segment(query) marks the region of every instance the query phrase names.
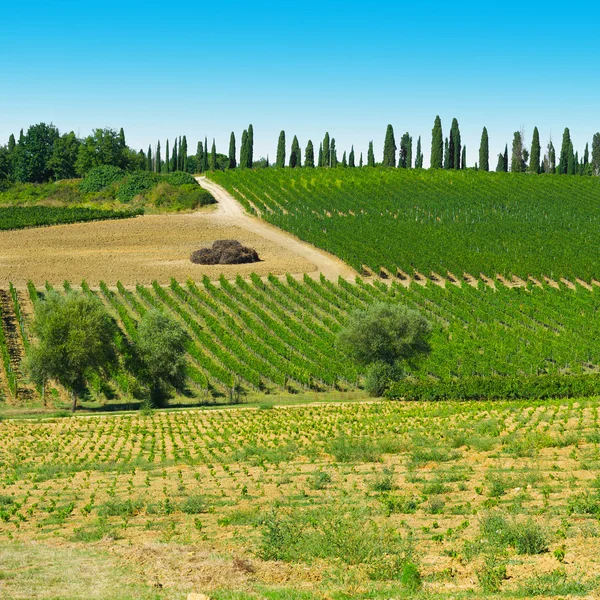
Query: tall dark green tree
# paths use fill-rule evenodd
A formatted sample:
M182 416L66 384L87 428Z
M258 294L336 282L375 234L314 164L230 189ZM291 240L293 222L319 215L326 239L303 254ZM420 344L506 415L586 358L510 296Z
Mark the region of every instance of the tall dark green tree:
M203 167L204 172L208 171L209 169L209 157L208 146L207 137L205 136L204 146Z
M52 171L54 179L58 180L65 179L71 179L77 177L75 165L77 160L79 148L81 143L73 131L63 135L54 142L53 152L47 164L48 168ZM141 163L145 166L145 158Z
M397 148L395 140L393 128L391 124L388 124L385 137L383 152L383 166L388 167L396 167L396 154Z
M337 152L336 147L335 138L331 138L330 149L330 165L333 169L334 168L338 166Z
M209 166L211 171L215 171L217 167L217 155L215 139L213 137L212 148L211 146L210 164Z
M14 134L10 134L7 147L8 152L11 153L13 152L16 146L16 143Z
M177 170L181 171L182 169L183 171L183 160L182 143L182 139L180 135L177 140L177 151L178 155L177 164Z
M455 117L452 122L449 140L449 163L448 168L453 169L460 169L461 149L461 139L458 121Z
M230 135L229 152L229 169L235 169L237 165L236 160L236 148L235 135L233 130Z
M196 160L198 172L202 173L204 169L204 149L203 145L201 141L199 141L197 145Z
M28 128L26 135L20 137L19 143L14 152L15 156L15 177L19 182L40 183L50 181L53 177L50 161L54 151L54 144L60 137L58 129L52 124L39 123Z
M359 167L362 168L363 166L363 154L361 151L360 156L359 163Z
M466 169L466 145L463 145L462 149L461 164L461 169Z
M351 150L349 156L348 162L348 166L351 168L354 168L355 166L355 152L353 147L352 145Z
M370 141L369 143L367 161L367 166L371 167L375 167L375 161L374 154L373 141Z
M146 159L147 159L146 168L147 171L151 171L153 170L152 157L152 152L151 145L149 145L148 148Z
M498 154L498 159L496 168L496 172L505 172L506 170L504 160L504 156L503 152Z
M523 143L522 133L519 131L514 132L512 148L511 165L511 172L516 173L520 173L525 171L525 164L523 150L524 150Z
M323 145L321 141L319 148L318 157L318 167L323 167L324 165L324 160Z
M167 137L165 152L165 173L169 173L171 169L170 164L169 142L168 138ZM174 152L175 154L176 152L176 147L175 145Z
M485 171L489 171L489 141L487 129L484 125L482 132L480 145L479 152L479 162L478 169Z
M450 160L449 141L447 136L444 141L444 155L443 168L447 170L448 169L450 168Z
M504 172L508 172L509 166L508 149L506 144L503 158L504 170Z
M179 170L178 147L178 141L177 136L174 140L173 147L171 162L172 166L171 169L174 173L175 172ZM166 161L168 164L169 158L167 156Z
M432 132L431 159L430 164L430 168L435 169L441 169L444 165L444 143L441 120L439 116L436 116Z
M248 132L248 153L247 168L253 168L254 161L253 158L253 146L254 142L253 131L253 125L249 123Z
M286 145L285 138L285 133L282 129L279 136L276 159L276 168L285 168L285 158L286 154L285 143Z
M155 168L156 173L160 173L162 169L161 160L161 156L160 141L157 142L157 147L155 157L156 155Z
M346 168L348 166L347 159L347 155L345 150L343 153L341 164L343 168Z
M421 136L419 136L417 141L416 152L415 168L418 169L422 169L423 167L423 156L421 142Z
M291 146L289 165L292 168L301 167L301 151L297 136L294 136Z
M544 173L554 174L556 171L556 151L554 146L552 140L550 140L547 147L547 152L544 158Z
M565 128L562 141L559 164L558 169L559 174L568 174L568 168L569 156L571 141L569 128Z
M592 172L594 176L600 176L600 133L595 133L593 136L592 145L591 160L592 168Z
M586 172L589 164L589 145L590 144L586 143L583 159L583 165L582 174L590 174Z
M312 141L309 138L305 151L305 167L310 168L315 168L314 153L314 149Z
M119 135L119 145L121 149L121 150L125 150L126 146L125 134L123 128L120 128Z
M327 131L323 140L323 164L320 166L327 167L331 166L330 145L330 136Z
M180 158L181 168L184 172L188 172L188 150L187 139L185 135L184 135L181 140Z
M249 152L250 152L249 146L248 135L247 130L243 130L241 141L240 158L240 168L244 169L248 168L250 160Z
M577 170L577 160L575 156L572 141L570 141L569 146L567 162L567 175L575 175Z
M398 164L398 168L411 169L411 153L412 139L407 131L406 133L402 135L400 142L400 152Z
M537 126L535 126L533 131L531 149L529 161L528 171L534 173L538 174L540 171L541 145L540 146L539 132Z

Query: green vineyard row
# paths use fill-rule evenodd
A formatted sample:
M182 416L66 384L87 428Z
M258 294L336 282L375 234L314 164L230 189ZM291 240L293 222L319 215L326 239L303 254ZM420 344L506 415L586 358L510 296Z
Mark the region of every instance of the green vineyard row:
M338 256L359 271L364 264L377 273L382 266L393 273L399 268L406 272L471 274L563 277L591 279L600 277L600 178L533 176L529 174L457 171L366 168L362 169L296 169L240 170L210 173L210 178L225 188L251 212L313 244Z
M421 285L413 283L408 289L399 283L330 281L323 277L318 282L307 276L301 282L289 276L283 281L272 275L266 281L254 274L249 281L238 277L233 283L222 277L218 283L209 281L180 283L173 281L169 287L138 285L134 291L120 284L113 290L103 283L94 291L83 281L82 290L101 298L120 325L119 347L127 348L126 339L136 341L138 320L152 307L174 316L188 332L188 385L199 393L225 395L235 388L250 391L355 389L362 381L362 372L336 347L336 336L353 310L364 308L377 301L398 302L420 310L433 324L431 355L394 390L393 396L429 398L512 396L519 386L538 398L572 394L571 389L600 394L600 348L596 342L600 337L600 290L576 286L512 288L501 286L496 290L487 287ZM30 324L19 305L27 299L10 287L24 353L32 342ZM114 392L126 396L135 385L124 364L111 375ZM0 344L5 367L11 363L5 337L0 336ZM34 303L47 292L29 285L29 299ZM13 394L12 378L25 376L9 371L8 380Z

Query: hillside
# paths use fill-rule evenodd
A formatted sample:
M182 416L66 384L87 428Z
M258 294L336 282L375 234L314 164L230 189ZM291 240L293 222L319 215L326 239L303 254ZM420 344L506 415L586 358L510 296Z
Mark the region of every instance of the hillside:
M333 169L284 169L240 170L210 173L209 177L227 189L251 212L313 244L338 256L359 271L363 265L378 273L382 267L395 274L398 268L405 272L471 274L533 276L600 279L600 179L593 177L570 177L466 171L441 171L369 168L357 169Z

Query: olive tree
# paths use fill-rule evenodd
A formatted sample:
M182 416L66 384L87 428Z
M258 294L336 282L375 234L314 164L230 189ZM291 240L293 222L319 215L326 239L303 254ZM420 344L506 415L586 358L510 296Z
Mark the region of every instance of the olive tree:
M33 331L38 340L29 353L27 365L32 380L42 386L49 380L54 380L62 385L70 392L72 399L72 411L76 411L78 399L85 390L90 376L94 374L105 374L117 361L115 342L118 327L100 300L90 295L70 292L64 296L50 291L44 299L36 302L33 326Z
M392 381L396 380L403 376L405 364L415 368L419 360L430 352L429 340L431 333L431 325L420 313L401 304L378 302L365 309L356 311L351 314L346 325L338 334L338 343L342 350L360 365L367 367L367 376L365 386L371 395L381 396Z

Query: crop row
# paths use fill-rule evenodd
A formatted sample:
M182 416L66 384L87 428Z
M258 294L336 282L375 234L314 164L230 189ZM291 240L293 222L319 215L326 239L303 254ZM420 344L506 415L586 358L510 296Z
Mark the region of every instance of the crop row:
M223 186L243 204L247 210L315 245L335 254L358 270L364 265L377 272L383 267L393 272L398 268L407 271L471 274L565 277L600 278L600 182L595 178L569 178L461 171L428 171L393 169L313 170L257 170L243 170L210 173L210 177Z

